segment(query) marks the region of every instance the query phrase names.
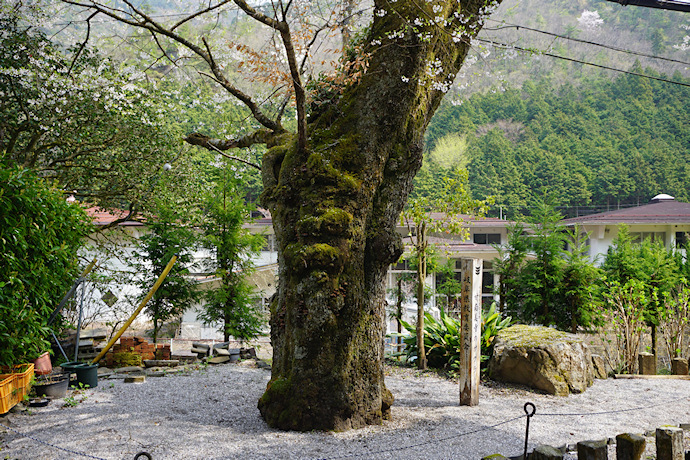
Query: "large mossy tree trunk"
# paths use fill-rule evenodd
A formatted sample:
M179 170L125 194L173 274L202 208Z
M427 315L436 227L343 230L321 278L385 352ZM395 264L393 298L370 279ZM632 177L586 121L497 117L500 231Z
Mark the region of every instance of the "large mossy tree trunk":
M402 18L433 17L432 5L422 4L428 12L421 14L417 3L400 1L395 3L397 12L375 17L363 50L371 53L369 68L362 78L347 87L342 96L322 105L318 113L311 113L306 150L298 148L296 136L284 135L273 142L263 160L263 204L270 209L279 249L279 284L271 303L272 377L258 405L269 426L293 430L343 430L379 423L389 415L393 397L384 385L385 277L389 264L398 260L404 248L395 228L421 162L424 131L444 94L439 85L453 80L469 49L469 39L479 30L486 1L444 2L444 15L453 21L453 11L461 13L467 33L458 42L451 33L438 31L425 41L423 33L413 31ZM376 0L376 9L391 9L388 2ZM404 38L387 39L389 33L403 31ZM441 78L428 69L442 69Z

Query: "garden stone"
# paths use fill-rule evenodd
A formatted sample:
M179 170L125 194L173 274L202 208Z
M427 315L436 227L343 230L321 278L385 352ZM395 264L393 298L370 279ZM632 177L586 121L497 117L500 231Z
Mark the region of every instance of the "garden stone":
M594 375L591 353L586 344L575 335L556 330L549 327L517 325L502 330L496 335L493 353L488 368L490 377L496 380L521 384L559 396L566 396L571 393L582 393L593 383Z
M604 359L602 356L596 354L592 354L592 363L594 375L594 378L599 379L607 379L608 375Z
M655 355L647 352L643 352L638 354L639 375L656 375L656 360Z
M616 435L616 456L617 460L640 460L645 451L646 441L644 437L638 435L627 433Z
M539 445L528 457L529 460L560 460L564 458L564 453L560 450L554 447L547 445Z
M688 375L689 369L688 360L683 358L673 358L671 365L673 375Z
M578 442L577 447L577 456L578 460L608 460L608 455L607 440L596 440L594 441L586 441Z
M676 427L662 427L656 429L656 446L657 460L683 460L684 455L683 448L683 430Z

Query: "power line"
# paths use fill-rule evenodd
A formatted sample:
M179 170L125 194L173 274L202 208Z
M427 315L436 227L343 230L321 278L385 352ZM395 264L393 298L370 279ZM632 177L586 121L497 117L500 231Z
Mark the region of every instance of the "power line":
M587 65L635 76L650 79L667 83L690 87L690 83L675 81L634 72L624 70L602 65L573 58L558 55L545 51L541 51L533 49L529 49L485 39L477 38L475 40L493 45L500 48L509 49L513 49L524 52L539 54L576 63Z
M490 21L503 23L506 26L487 29L484 30L498 30L514 28L517 30L523 29L551 36L580 43L592 45L616 51L648 58L683 64L690 66L690 62L687 62L675 59L659 56L649 54L612 46L568 36L566 36L542 30L515 24L511 24L489 19Z

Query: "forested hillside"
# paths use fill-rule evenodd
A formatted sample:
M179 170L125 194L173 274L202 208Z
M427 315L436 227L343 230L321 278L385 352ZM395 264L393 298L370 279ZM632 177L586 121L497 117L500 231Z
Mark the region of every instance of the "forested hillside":
M475 198L497 197L493 214L514 217L521 213L528 214L538 200L548 200L568 216L646 202L657 193L668 193L682 200L690 200L690 87L690 56L688 31L690 14L621 5L602 0L559 1L517 0L505 2L489 21L477 43L476 64L466 67L428 129L425 166L416 179L416 195L434 194L441 176L454 167L468 168L471 192ZM631 74L644 74L652 78L639 77ZM667 83L653 78L681 83Z
M643 203L658 193L668 193L682 200L690 200L690 88L631 76L625 75L614 79L593 79L582 82L577 89L571 83L555 89L548 80L525 83L522 88L487 94L476 94L460 105L445 104L439 111L428 132L428 142L432 151L424 173L418 177L419 190L425 190L427 182L451 165L467 164L471 189L476 199L495 194L497 204L513 212L532 205L539 199L550 199L556 206L579 207L591 205L614 206Z

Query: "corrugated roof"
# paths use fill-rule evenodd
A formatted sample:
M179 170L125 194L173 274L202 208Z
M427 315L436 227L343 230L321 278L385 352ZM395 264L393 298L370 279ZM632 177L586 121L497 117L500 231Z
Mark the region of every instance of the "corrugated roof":
M567 226L578 224L609 224L616 225L624 223L627 224L686 224L690 223L690 203L681 202L674 199L660 199L645 205L606 212L573 218L563 220L561 223Z

